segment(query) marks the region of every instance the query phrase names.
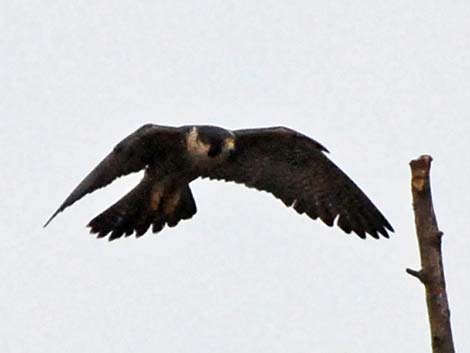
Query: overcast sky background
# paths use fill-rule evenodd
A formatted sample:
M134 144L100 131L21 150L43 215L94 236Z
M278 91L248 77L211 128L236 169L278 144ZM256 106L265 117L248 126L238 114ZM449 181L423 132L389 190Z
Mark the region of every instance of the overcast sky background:
M290 352L299 353L430 352L430 344L423 287L405 272L405 267L420 268L411 205L409 161L425 152L433 155L432 182L434 201L440 227L445 233L444 255L456 351L470 351L470 255L469 213L470 55L470 3L466 1L291 1L287 3L275 1L3 1L0 6L0 177L0 352L141 352L195 353ZM211 124L234 128L286 125L315 138L331 151L330 157L358 183L397 229L391 240L363 240L297 214L269 195L232 184L198 180L191 185L199 210L194 218L159 234L110 242L95 240L84 225L137 183L141 175L133 175L83 199L43 229L42 225L75 186L122 138L147 122L170 125Z

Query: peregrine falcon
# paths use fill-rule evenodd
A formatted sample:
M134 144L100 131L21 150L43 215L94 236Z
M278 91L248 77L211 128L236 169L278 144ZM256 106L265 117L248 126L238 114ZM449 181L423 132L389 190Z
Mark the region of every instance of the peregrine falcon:
M229 130L214 126L190 126L174 127L146 124L117 144L109 155L100 162L71 193L47 222L45 226L59 213L86 195L109 184L118 177L144 170L144 177L137 186L113 205L89 222L90 232L112 240L135 233L137 237L142 236L151 226L154 233L160 232L165 226L174 227L182 220L191 218L197 210L189 184L198 177L242 183L248 187L268 192L299 213L304 213L313 219L319 218L328 226L335 224L348 234L353 232L363 239L368 234L375 238L381 235L388 238L393 228L379 210L349 177L324 155L329 151L318 142L300 133L285 127L275 127L237 130Z

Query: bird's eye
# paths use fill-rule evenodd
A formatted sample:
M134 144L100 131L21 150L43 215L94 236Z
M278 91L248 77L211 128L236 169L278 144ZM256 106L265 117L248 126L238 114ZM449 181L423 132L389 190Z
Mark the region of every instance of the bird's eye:
M208 152L208 156L210 157L214 157L220 154L222 148L220 143L212 143Z

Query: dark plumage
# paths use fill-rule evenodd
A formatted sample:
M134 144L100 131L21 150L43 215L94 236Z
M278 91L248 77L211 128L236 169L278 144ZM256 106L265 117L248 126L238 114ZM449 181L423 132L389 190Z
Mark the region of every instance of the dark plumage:
M337 218L337 225L347 233L354 232L363 239L367 233L377 239L381 233L385 238L393 228L381 213L352 180L325 156L326 149L316 141L293 130L283 127L238 130L232 131L212 126L185 126L177 128L148 124L139 129L119 143L107 157L80 183L48 221L45 226L60 212L87 194L107 185L117 178L144 169L145 175L141 182L125 196L88 223L92 233L97 233L99 238L109 236L109 240L131 235L142 236L151 226L154 233L161 231L166 224L171 227L176 226L180 220L190 218L198 211L188 183L199 177L238 182L252 188L269 192L300 213L304 213L313 219L319 218L330 227Z

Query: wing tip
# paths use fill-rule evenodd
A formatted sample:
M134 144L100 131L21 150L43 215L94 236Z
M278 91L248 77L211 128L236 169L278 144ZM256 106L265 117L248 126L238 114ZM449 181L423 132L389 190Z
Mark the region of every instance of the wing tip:
M375 235L377 236L375 236L371 234L374 238L378 239L382 238L380 236L381 234L383 238L390 239L390 235L392 235L388 233L393 233L395 232L392 226L386 221L380 227L376 229L375 230L376 234Z
M43 228L46 228L50 223L62 210L60 207L59 209L57 209L54 213L47 221L43 226Z
M330 153L330 151L325 147L321 144L317 142L316 142L318 147L321 151L326 153Z
M367 239L368 235L375 239L379 239L383 238L390 239L390 233L395 232L393 228L387 220L383 217L381 217L380 221L372 225L363 224L362 223L353 222L346 217L338 217L336 223L337 226L347 234L354 233L361 239Z

